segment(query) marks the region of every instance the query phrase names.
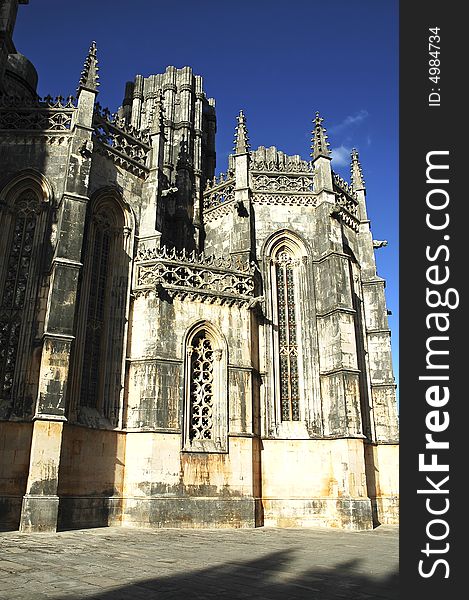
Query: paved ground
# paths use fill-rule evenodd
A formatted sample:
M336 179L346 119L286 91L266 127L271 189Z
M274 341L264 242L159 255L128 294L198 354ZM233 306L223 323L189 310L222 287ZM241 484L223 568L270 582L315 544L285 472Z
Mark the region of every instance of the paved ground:
M142 530L119 528L105 528L63 532L55 534L22 534L10 532L0 534L0 599L100 599L107 600L148 599L167 600L187 598L191 600L219 599L232 600L252 598L258 600L334 600L339 599L362 600L393 600L399 598L397 577L398 557L398 528L382 526L372 532L354 532L317 529L189 530Z

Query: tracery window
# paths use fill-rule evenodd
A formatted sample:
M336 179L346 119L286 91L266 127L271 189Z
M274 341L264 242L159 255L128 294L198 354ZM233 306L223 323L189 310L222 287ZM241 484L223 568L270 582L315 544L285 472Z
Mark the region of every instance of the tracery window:
M212 342L207 336L205 331L201 331L194 339L191 346L191 372L190 409L189 437L191 441L194 440L213 439L213 390L214 380L213 376L214 364L214 360Z
M82 381L81 386L81 397L83 406L98 408L98 403L100 379L100 368L102 364L102 354L105 343L105 309L109 294L109 266L111 238L111 225L106 211L102 211L94 216L94 237L90 260L91 273L86 324L86 334L84 347Z
M274 257L277 306L279 354L280 404L282 421L300 421L299 379L298 374L298 343L295 292L295 270L298 266L298 262L287 247L282 246Z
M224 341L220 334L210 325L205 323L194 328L186 340L185 389L185 405L184 450L200 452L227 452L227 353Z
M126 326L128 314L132 240L131 215L117 199L104 192L92 200L84 247L83 276L80 288L77 336L73 362L73 371L69 405L72 418L89 425L109 427L117 427L122 421L124 360L126 339Z
M299 399L298 356L297 323L295 297L295 281L294 270L298 263L291 254L286 247L282 247L276 255L275 261L276 288L278 323L279 347L280 404L282 421L300 421Z
M11 398L20 340L20 334L27 297L28 284L33 256L33 244L36 227L39 204L37 196L31 192L24 192L13 205L13 215L12 235L7 255L6 271L0 305L0 397L7 399Z

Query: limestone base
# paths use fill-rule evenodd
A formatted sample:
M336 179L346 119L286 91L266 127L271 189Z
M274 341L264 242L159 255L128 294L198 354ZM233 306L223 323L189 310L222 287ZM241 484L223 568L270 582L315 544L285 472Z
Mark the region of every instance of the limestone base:
M46 496L41 496L25 495L23 498L19 531L26 532L55 532L57 529L57 522L59 502L59 497L54 495Z
M368 492L372 503L374 515L374 523L376 527L381 524L392 525L399 523L399 446L396 444L367 444L365 448L366 474L367 478Z
M377 516L377 521L376 525L399 525L399 496L388 496L386 497L379 497L375 499Z
M122 520L124 526L148 527L201 528L249 528L262 525L261 514L262 509L260 501L253 498L241 498L179 497L170 498L166 497L140 498L124 498L124 509Z
M58 528L62 530L67 529L115 526L121 524L122 504L122 498L119 497L73 496L62 496L59 502Z
M22 501L22 496L0 496L0 531L18 530L20 520Z
M354 530L369 530L373 528L372 508L370 498L337 498L301 499L264 499L264 525L279 527L330 527Z

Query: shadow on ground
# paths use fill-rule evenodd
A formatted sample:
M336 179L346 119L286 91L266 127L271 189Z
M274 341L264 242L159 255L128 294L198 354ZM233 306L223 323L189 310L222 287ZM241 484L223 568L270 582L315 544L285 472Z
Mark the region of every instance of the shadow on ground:
M360 573L360 560L356 559L337 564L334 568L321 568L312 566L302 571L300 576L290 568L295 550L277 551L256 560L235 561L201 570L182 573L176 576L158 577L119 587L86 598L97 600L113 600L148 599L166 600L175 599L208 600L221 598L231 600L254 598L258 600L294 600L298 599L319 600L334 600L338 599L357 600L393 600L399 598L397 570L384 578L380 578L371 572L368 576ZM164 559L155 560L155 572L164 565Z

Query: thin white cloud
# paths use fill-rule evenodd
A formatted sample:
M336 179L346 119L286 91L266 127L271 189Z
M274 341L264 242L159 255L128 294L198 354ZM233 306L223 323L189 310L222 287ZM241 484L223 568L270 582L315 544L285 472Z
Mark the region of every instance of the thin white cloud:
M358 125L366 119L369 115L368 110L362 109L353 115L349 115L340 123L329 128L329 133L336 133L344 130L352 126Z
M342 145L331 149L331 154L334 167L341 167L350 164L351 148L348 148Z

